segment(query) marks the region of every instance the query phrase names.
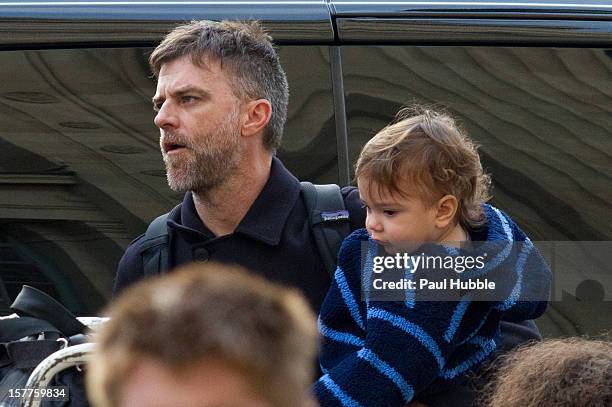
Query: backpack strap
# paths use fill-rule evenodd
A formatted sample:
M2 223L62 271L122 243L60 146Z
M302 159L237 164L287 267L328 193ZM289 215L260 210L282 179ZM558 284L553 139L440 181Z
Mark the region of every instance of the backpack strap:
M301 182L301 192L305 203L309 218L309 222L315 241L318 250L326 269L332 278L335 273L337 262L337 256L343 239L350 234L351 230L349 220L350 220L349 213L345 206L343 197L339 186L334 184L320 185L316 185L309 182Z
M47 357L62 348L62 342L55 340L33 340L31 341L15 341L5 344L6 355L5 358L6 362L12 362L12 367L18 369L31 369L35 367Z
M18 340L25 337L42 333L54 333L59 337L62 333L50 323L41 319L30 317L16 317L14 318L8 318L4 319L0 318L0 344Z
M169 259L169 234L167 224L167 219L170 213L165 213L154 220L150 223L145 233L144 240L141 246L141 252L144 276L149 277L158 275L168 270L170 266Z
M62 333L67 336L71 336L77 334L85 332L86 328L71 312L60 303L44 292L28 285L23 285L22 289L15 299L10 308L14 312L20 316L24 316L41 319L50 323Z

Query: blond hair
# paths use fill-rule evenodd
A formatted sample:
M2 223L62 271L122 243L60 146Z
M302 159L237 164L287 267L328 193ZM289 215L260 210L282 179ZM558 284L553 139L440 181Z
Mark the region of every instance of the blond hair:
M396 115L396 120L380 131L366 143L361 152L356 165L356 177L358 181L365 180L369 185L373 182L390 193L420 199L427 205L432 205L444 195L454 195L459 202L458 220L464 227L474 228L483 224L485 220L482 206L489 198L490 177L484 173L477 151L477 147L457 125L450 115L419 106L413 106L402 110Z
M97 335L97 347L87 371L87 383L91 401L95 407L109 407L119 405L122 387L133 370L143 358L149 358L178 371L210 358L225 360L231 365L241 367L241 371L255 384L264 399L269 400L273 406L297 406L305 398L313 377L314 362L317 346L317 329L314 315L303 297L294 290L271 283L238 267L214 264L194 264L160 278L145 281L127 289L110 308L110 320Z
M605 341L576 338L546 340L522 347L506 355L502 360L501 366L493 380L482 392L481 405L491 407L537 407L544 406L567 407L603 407L612 405L612 343Z

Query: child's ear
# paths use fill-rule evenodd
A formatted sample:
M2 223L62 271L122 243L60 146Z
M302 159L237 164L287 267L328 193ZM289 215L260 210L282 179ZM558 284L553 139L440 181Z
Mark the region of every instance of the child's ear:
M452 195L445 195L438 201L437 205L436 222L436 226L440 228L446 228L455 218L458 208L459 204L457 198Z

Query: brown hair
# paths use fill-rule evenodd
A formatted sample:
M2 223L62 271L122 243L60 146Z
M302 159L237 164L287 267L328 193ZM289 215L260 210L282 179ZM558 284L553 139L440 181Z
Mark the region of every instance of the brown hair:
M579 338L547 340L519 348L503 357L501 366L492 382L483 389L481 401L483 406L496 407L537 407L544 406L567 407L603 407L612 405L612 342L589 340Z
M87 373L87 383L91 400L96 407L107 407L119 405L119 398L126 379L142 358L150 358L172 369L186 368L209 358L220 358L241 367L246 376L255 383L262 396L274 406L295 406L305 399L313 377L314 360L317 348L317 331L315 317L303 297L294 290L271 283L238 267L211 263L191 265L163 277L142 282L128 289L110 308L110 319L96 335L98 344Z
M266 33L258 21L224 21L218 22L202 20L179 26L169 33L150 55L149 62L152 72L157 76L164 64L186 56L190 57L192 63L200 67L204 66L209 58L220 61L222 68L231 75L230 85L237 98L266 99L272 104L272 116L264 134L264 146L271 151L275 151L280 144L286 119L289 93L287 79L271 41L271 37Z
M481 225L485 222L482 206L489 198L490 177L483 170L476 146L456 124L450 115L419 106L414 106L400 110L394 122L384 128L365 144L356 163L356 179L365 178L368 183L374 182L380 187L394 194L421 199L426 205L432 205L443 196L449 194L455 196L459 202L458 219L463 226L473 228Z

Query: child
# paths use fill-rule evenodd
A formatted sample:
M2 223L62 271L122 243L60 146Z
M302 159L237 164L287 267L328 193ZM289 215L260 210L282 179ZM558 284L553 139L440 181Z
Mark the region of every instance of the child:
M356 166L357 185L367 212L366 229L357 230L345 239L340 250L335 278L321 309L319 328L323 341L320 363L324 374L313 387L321 406L404 406L412 400L439 391L478 368L496 349L500 320L520 321L539 317L545 310L549 292L550 270L531 242L505 213L486 204L490 179L484 174L475 146L457 127L449 116L428 110L409 117L406 110L398 113L398 120L379 132L364 146ZM404 288L400 298L382 301L374 296L390 292L375 293L385 275L371 266L379 253L395 259L403 253L411 255L409 264L397 266L408 279L419 283L423 278L439 282L453 276L463 281L484 277L498 283L497 288L479 297L482 291L470 289L434 291ZM455 266L448 268L447 263L424 267L428 259L446 261ZM468 266L467 257L475 258Z
M494 379L483 392L484 400L483 405L494 407L535 407L539 406L576 407L582 406L597 407L612 406L612 342L589 340L578 338L549 340L516 349L503 358L503 362Z

